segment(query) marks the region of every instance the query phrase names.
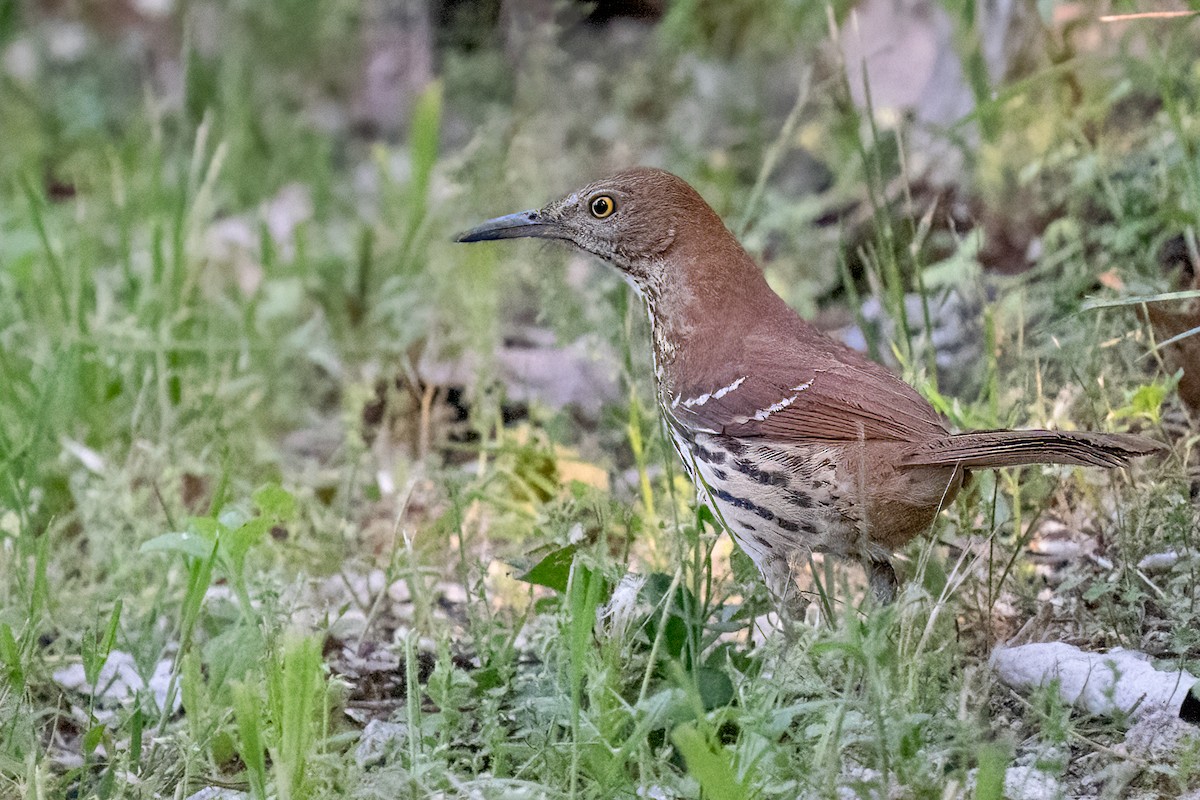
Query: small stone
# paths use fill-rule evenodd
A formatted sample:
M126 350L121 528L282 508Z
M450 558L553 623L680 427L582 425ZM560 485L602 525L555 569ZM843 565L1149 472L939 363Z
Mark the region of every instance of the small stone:
M452 605L462 605L466 604L468 597L465 587L458 583L446 582L442 582L437 585L437 590L440 594L443 602Z
M207 607L214 604L223 603L231 605L237 605L237 598L231 585L226 584L212 584L205 590L204 601Z
M1149 574L1157 574L1169 572L1180 561L1181 557L1179 553L1172 550L1148 555L1141 559L1137 565L1138 569Z
M1141 718L1127 731L1124 744L1127 752L1137 757L1156 762L1173 762L1183 749L1196 748L1200 743L1200 729L1183 721L1175 712L1159 709Z
M639 786L636 792L637 797L642 798L647 798L647 800L673 800L677 795L672 793L664 787L656 785L651 786Z
M201 789L188 797L186 800L241 800L248 797L247 793L224 787L209 786Z
M400 665L400 659L398 655L379 643L368 641L355 648L343 647L339 654L330 662L334 672L352 678L361 678L373 675L397 673Z
M54 672L53 678L62 688L90 694L99 689L97 701L122 703L132 700L136 693L145 688L145 683L137 670L135 661L131 655L122 651L113 650L98 673L96 688L91 686L87 682L84 666L80 664L74 664Z
M316 596L332 605L336 605L343 602L347 599L347 587L346 582L341 575L333 575L322 581L316 588Z
M97 693L96 699L98 708L109 709L130 704L135 700L137 693L149 687L160 709L166 704L173 664L172 659L163 659L158 662L148 684L140 674L133 656L123 651L112 650L99 672L95 688L87 683L85 671L82 664L74 664L53 672L53 680L63 688L85 694ZM172 704L172 710L177 711L182 703L178 691ZM108 716L97 713L97 718Z
M174 665L172 659L161 659L156 665L155 670L148 683L148 687L154 696L157 707L162 710L166 705L170 688ZM175 694L172 700L172 711L177 712L182 704L182 695L177 686Z
M1086 550L1083 544L1069 539L1049 538L1033 540L1029 547L1034 554L1051 558L1065 560L1073 560L1084 554Z
M389 755L402 745L407 737L407 725L379 720L371 720L364 728L354 754L355 760L360 768L382 764L386 761Z
M74 63L83 58L91 42L91 37L88 30L84 24L79 22L60 22L50 27L47 34L46 41L47 51L53 60L64 63Z
M411 592L409 588L407 580L401 580L394 581L388 588L388 593L389 599L396 603L406 603L411 602Z
M1004 784L1004 797L1010 800L1058 800L1064 796L1058 780L1053 776L1029 766L1015 766L1006 769Z
M368 574L366 585L368 591L372 598L384 590L387 585L387 577L385 572L381 569L374 569Z
M330 623L328 630L330 636L341 641L354 640L361 638L365 631L367 622L365 613L359 609L352 607Z
M5 71L14 79L23 83L32 83L37 77L40 67L37 51L32 41L26 38L21 38L13 41L4 51L2 60Z
M175 0L133 0L132 4L141 16L152 17L166 17L172 13L175 7Z

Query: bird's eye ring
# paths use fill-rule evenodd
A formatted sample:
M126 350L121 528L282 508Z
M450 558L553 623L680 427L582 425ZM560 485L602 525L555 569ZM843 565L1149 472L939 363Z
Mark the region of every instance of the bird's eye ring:
M608 217L616 211L616 206L612 197L607 195L598 195L590 200L589 205L590 212L596 219L603 219Z

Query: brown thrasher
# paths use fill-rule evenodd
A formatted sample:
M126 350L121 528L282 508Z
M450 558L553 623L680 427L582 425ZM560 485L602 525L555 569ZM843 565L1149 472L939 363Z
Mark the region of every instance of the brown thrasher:
M897 581L888 556L927 528L960 489L969 469L1044 463L1107 467L1125 467L1130 459L1162 449L1158 442L1128 434L1009 429L951 434L928 401L885 368L823 334L793 311L769 286L759 268L700 195L682 179L661 170L638 167L588 185L543 208L498 217L458 236L460 242L529 237L564 240L615 265L645 301L651 325L658 401L675 446L692 480L704 491L738 544L755 562L774 596L787 605L793 588L790 561L795 554L815 551L863 560L877 597L892 598Z

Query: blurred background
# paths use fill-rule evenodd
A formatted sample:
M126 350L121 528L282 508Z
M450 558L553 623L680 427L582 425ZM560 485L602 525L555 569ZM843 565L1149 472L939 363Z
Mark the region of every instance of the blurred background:
M162 432L189 410L238 430L248 419L275 432L366 403L367 418L434 388L433 405L522 413L530 401L595 417L626 394L620 370L645 374L641 330L620 336L629 321L623 291L612 277L581 259L528 245L512 248L452 248L453 231L495 214L539 205L581 183L633 163L668 167L695 184L765 267L773 285L823 328L956 394L979 393L984 306L1025 285L1030 269L1057 278L1054 304L1021 304L1035 322L1106 281L1158 285L1188 264L1195 250L1182 237L1194 213L1195 165L1189 159L1195 26L1187 18L1101 23L1101 14L1134 6L1064 2L5 2L1 12L0 177L10 193L2 246L12 378L33 382L23 397L58 418L31 437L27 463L45 465L55 430L95 442ZM33 365L40 350L62 357L66 329L90 347L61 379L69 390L47 392ZM126 424L151 372L167 400ZM354 398L397 378L400 397ZM426 430L406 444L425 456L438 432ZM214 405L219 372L238 388ZM11 394L9 420L28 417Z

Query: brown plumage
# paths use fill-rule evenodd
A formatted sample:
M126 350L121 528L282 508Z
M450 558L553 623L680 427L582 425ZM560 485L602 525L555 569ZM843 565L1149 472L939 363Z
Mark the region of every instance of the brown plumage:
M800 317L769 287L761 271L714 212L686 182L661 170L638 168L595 182L543 208L494 219L459 236L464 242L523 237L561 239L602 258L619 269L645 300L651 323L659 403L683 463L741 546L755 560L774 594L786 600L792 589L788 560L797 552L815 550L866 561L877 593L889 597L895 586L888 555L925 529L962 486L966 469L1045 463L1116 467L1161 448L1158 443L1134 435L1040 431L992 431L951 434L933 408L917 391L880 365L824 335Z

